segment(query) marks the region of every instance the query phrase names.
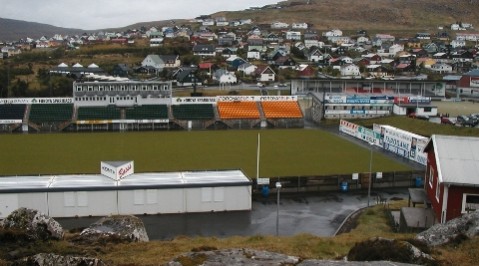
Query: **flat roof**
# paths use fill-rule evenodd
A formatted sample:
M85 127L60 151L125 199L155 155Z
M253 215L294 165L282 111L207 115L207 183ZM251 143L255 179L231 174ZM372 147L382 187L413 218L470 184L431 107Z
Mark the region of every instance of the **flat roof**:
M136 173L128 176L118 181L100 174L70 175L32 176L0 177L0 193L31 192L83 191L120 190L147 188L177 188L200 187L237 186L251 185L252 181L240 170L220 170L216 171L200 171L178 172L146 173Z

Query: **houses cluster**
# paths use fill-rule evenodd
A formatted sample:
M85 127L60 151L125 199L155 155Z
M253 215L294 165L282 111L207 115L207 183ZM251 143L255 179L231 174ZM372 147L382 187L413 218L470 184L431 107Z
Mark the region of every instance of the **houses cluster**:
M445 75L452 73L465 73L478 66L477 43L479 34L472 31L473 26L464 22L459 25L469 30L460 32L443 30L433 34L422 32L408 38L398 38L389 34L368 35L366 30L358 30L355 34L346 35L339 29L333 29L321 32L305 22L288 23L277 21L267 24L254 25L251 19L228 20L224 17L201 16L182 25L177 25L173 20L167 26L135 29L119 33L100 32L95 34L85 34L73 36L56 35L50 38L44 37L37 40L27 39L18 43L37 48L64 46L68 48L77 48L84 44L89 44L109 42L123 44L134 43L136 39L147 39L150 47L172 45L167 39L176 40L180 37L191 49L188 54L168 55L150 55L129 70L122 72L131 73L155 74L164 73L165 69L172 72L188 69L196 74L201 71L208 80L215 82L235 83L239 80L255 82L267 82L282 81L289 78L315 78L319 77L381 79L391 79L403 76L416 76L421 73ZM200 58L199 64L193 68L189 66L182 66L182 57L186 55L194 55ZM13 45L1 50L3 55L14 56L19 46ZM126 64L115 69L127 68ZM227 76L222 77L221 72Z

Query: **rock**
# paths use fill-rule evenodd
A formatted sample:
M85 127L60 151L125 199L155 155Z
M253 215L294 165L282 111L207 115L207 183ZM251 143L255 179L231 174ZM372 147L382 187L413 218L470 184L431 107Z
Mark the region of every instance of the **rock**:
M409 264L396 262L386 261L375 261L361 262L351 261L353 262L347 261L340 261L320 260L305 260L295 266L409 266L418 265L416 264Z
M58 240L63 238L64 234L62 226L56 221L52 218L36 210L24 208L19 208L11 213L10 215L3 220L3 227L6 229L18 230L25 231L29 237L33 240L45 240L54 239Z
M18 266L25 265L48 266L52 265L75 266L82 266L86 265L91 266L100 266L107 265L99 259L95 258L82 257L66 256L62 256L54 254L40 253L14 262L13 265Z
M202 266L223 265L235 266L246 265L255 265L259 266L264 265L295 265L300 261L299 258L282 254L264 251L259 251L251 249L226 249L222 250L216 250L187 253L165 264L169 266L204 265Z
M139 242L148 242L149 238L142 220L134 216L122 216L111 216L102 218L82 231L76 241L93 243L99 241L116 242L114 241Z
M424 242L429 246L435 246L442 245L447 243L454 242L463 238L472 238L475 236L479 235L479 211L474 211L476 212L469 213L457 218L451 220L444 224L436 224L431 227L427 230L420 233L416 235L416 239L420 241Z
M434 259L429 255L423 252L409 242L377 237L356 244L349 252L347 257L349 261L392 261L404 263L419 264L430 264L434 262Z

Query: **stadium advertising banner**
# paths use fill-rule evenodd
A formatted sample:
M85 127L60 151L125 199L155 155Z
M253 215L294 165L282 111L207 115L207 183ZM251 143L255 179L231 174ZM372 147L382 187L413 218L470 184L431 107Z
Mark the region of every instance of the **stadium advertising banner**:
M231 102L250 101L258 102L275 101L296 101L298 100L297 96L232 96L227 95L223 96L216 96L217 102Z
M427 156L422 151L427 143L428 142L428 138L406 131L392 127L388 126L380 126L380 130L381 142L384 149L394 153L408 159L419 163L426 166L427 160Z
M123 162L103 162L102 160L101 165L101 174L106 176L115 180L121 180L121 179L130 175L134 173L134 163L133 161Z
M13 120L9 119L11 120L0 120L0 124L21 124L22 122L22 120Z
M201 104L216 103L216 97L181 97L177 98L172 98L172 104L176 105L181 104Z
M397 96L395 97L394 98L394 103L397 104L429 104L431 103L431 99L430 97L416 96Z
M350 122L345 120L340 120L340 126L339 131L351 136L369 143L374 143L375 145L379 145L380 135L379 133L375 132L371 129Z
M362 104L392 104L394 99L395 98L391 96L387 96L381 95L383 96L358 95L354 94L354 95L332 94L326 94L325 96L325 100L327 103L348 104L357 104L355 105Z
M0 99L0 103L1 105L12 104L73 104L73 98L2 98L4 99Z

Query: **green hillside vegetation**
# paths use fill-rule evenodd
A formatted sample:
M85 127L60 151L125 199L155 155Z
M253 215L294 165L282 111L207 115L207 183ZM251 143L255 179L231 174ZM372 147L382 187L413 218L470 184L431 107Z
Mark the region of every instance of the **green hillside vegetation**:
M98 173L100 161L123 160L134 160L136 172L236 169L241 169L250 177L256 177L257 135L261 134L260 176L273 177L343 174L369 171L369 150L356 145L333 134L324 131L300 129L296 130L287 130L241 131L237 130L225 131L170 132L104 133L0 135L0 149L4 151L0 156L3 165L0 171L0 175ZM374 155L373 171L385 172L410 170L410 168L378 153Z
M313 25L315 29L326 30L337 28L344 30L355 31L359 29L365 29L371 32L397 32L426 31L430 30L434 32L438 26L443 26L458 22L466 22L475 25L479 23L477 12L478 0L464 1L445 0L429 1L416 1L412 0L390 1L364 0L360 1L350 0L311 0L309 6L306 1L289 0L280 3L281 9L267 9L232 12L219 12L214 16L225 16L230 19L252 18L257 24L279 21L288 23L299 22L305 22Z

